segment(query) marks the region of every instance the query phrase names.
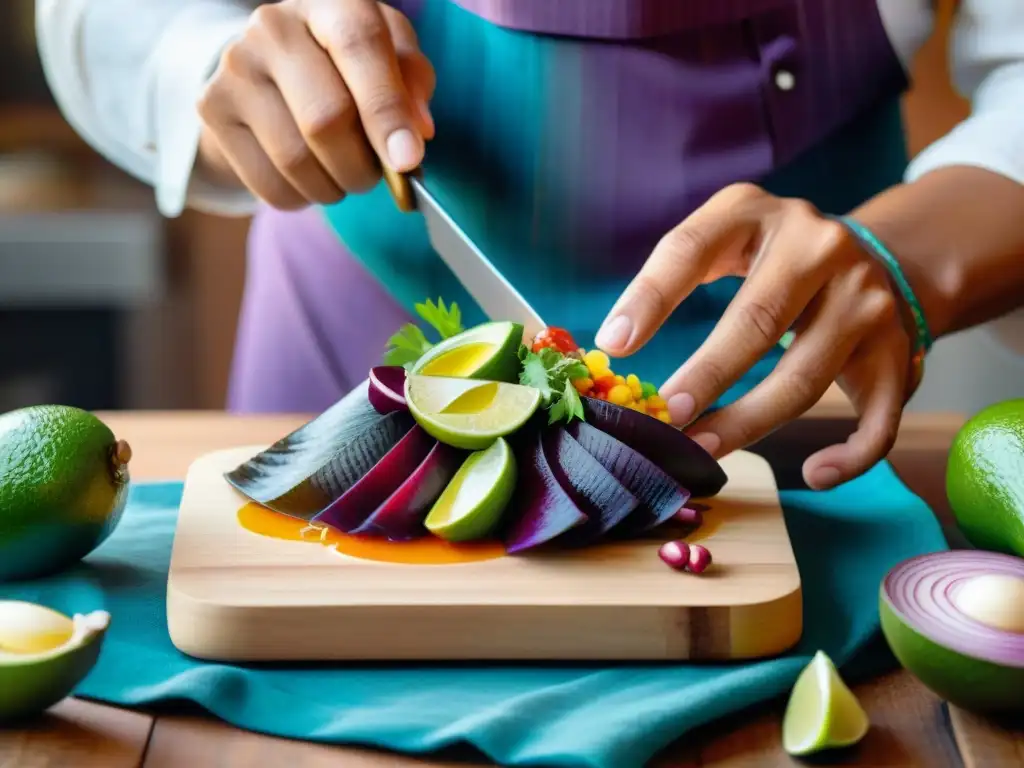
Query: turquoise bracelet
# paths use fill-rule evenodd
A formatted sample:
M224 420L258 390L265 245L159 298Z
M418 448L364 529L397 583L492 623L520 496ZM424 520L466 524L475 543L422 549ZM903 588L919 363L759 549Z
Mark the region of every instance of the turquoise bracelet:
M933 339L922 308L899 263L886 246L864 225L848 216L842 216L835 219L841 223L855 236L862 246L886 266L895 284L909 307L916 329L914 351L927 354L933 344Z

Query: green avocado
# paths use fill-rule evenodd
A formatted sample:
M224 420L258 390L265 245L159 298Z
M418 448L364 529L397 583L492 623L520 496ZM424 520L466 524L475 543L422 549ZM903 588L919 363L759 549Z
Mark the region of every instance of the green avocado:
M129 481L127 466L131 453L127 443L117 440L108 426L91 413L68 405L39 405L0 414L0 582L33 578L52 573L77 562L104 541L117 526L126 503Z
M972 545L981 549L1024 557L1024 399L1016 399L988 406L966 422L955 437L948 459L946 477L947 496L959 528Z
M521 324L510 322L488 322L468 329L439 343L425 353L410 370L410 374L478 379L511 383L519 383L519 348L523 341L524 328Z

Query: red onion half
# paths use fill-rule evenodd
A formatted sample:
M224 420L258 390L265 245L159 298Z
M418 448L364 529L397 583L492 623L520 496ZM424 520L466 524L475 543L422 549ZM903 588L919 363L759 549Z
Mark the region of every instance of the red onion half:
M385 414L395 411L403 411L408 409L404 394L404 389L406 374L405 369L400 366L379 366L371 369L369 373L369 383L368 396L371 404L380 414Z
M1003 629L975 618L977 604L972 604L966 612L961 602L970 591L976 593L977 577L1002 577L1010 585L1024 581L1024 559L998 553L976 550L956 550L923 555L901 562L886 575L881 588L880 610L883 633L900 663L940 696L959 706L977 711L1024 710L1024 627L1020 631ZM1020 617L1019 587L1013 605L1000 603L1002 594L985 595L985 602L1009 613L1015 607Z

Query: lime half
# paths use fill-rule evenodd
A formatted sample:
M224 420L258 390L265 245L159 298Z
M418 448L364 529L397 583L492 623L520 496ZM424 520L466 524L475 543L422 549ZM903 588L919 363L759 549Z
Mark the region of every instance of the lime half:
M792 690L783 721L783 745L787 753L796 756L806 755L826 749L850 746L861 740L869 728L869 719L853 693L841 678L832 661L824 652L818 651L799 676Z
M495 529L513 494L516 478L516 461L509 445L504 439L498 438L487 449L470 454L433 506L425 521L426 528L439 537L452 541L464 541L484 538Z
M473 451L486 449L498 438L511 434L524 425L536 411L541 401L541 393L538 389L509 383L445 377L410 375L406 378L405 395L411 414L423 429L438 440L454 447Z

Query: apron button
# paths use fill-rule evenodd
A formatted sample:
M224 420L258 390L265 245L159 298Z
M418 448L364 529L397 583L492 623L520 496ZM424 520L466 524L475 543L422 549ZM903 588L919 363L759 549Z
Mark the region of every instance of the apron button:
M791 91L795 85L795 78L792 72L782 69L780 69L775 73L774 80L776 86L779 90L786 91Z

